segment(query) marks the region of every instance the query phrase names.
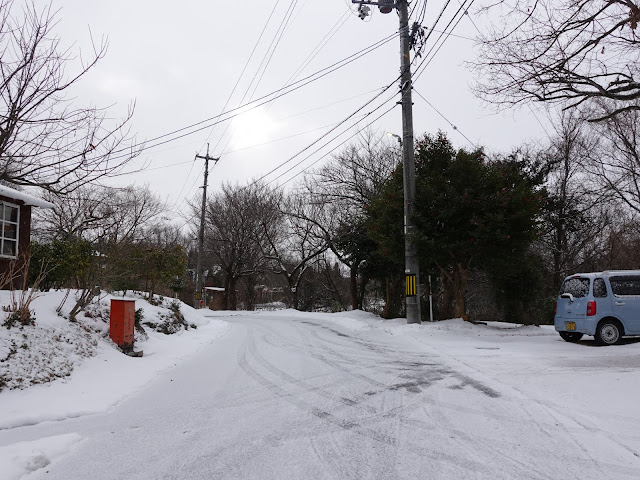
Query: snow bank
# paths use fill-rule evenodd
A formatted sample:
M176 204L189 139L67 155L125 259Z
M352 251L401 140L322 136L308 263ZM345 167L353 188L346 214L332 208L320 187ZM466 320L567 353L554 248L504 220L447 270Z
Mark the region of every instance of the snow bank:
M485 322L476 324L459 319L453 319L435 322L424 322L420 324L407 324L406 319L400 318L391 320L384 320L377 326L387 333L394 335L420 332L424 335L436 335L443 336L452 335L458 337L462 336L475 337L536 336L544 336L557 335L553 326L527 326L518 324L498 322Z
M41 439L34 441L17 443L4 447L0 447L0 463L2 470L2 480L16 480L37 470L47 467L57 458L69 452L71 447L83 438L76 434L66 434Z
M136 334L135 350L144 350L144 357L134 358L122 354L108 337L108 315L105 311L110 303L111 296L103 296L95 306L89 309L89 317L80 314L75 324L56 314L56 308L63 300L64 292L49 292L41 295L34 303L36 326L0 328L0 373L6 380L6 387L0 394L0 429L31 425L50 420L59 420L106 411L151 381L162 371L175 365L181 359L193 354L223 335L230 326L222 320L206 318L198 311L180 302L180 310L191 328L168 336L146 328L146 338ZM144 319L157 320L168 312L166 302L153 306L145 300L131 297L136 301L136 308L142 308ZM70 310L75 299L69 298L62 312ZM0 292L0 303L7 300L8 292ZM21 347L20 341L25 341L25 348Z

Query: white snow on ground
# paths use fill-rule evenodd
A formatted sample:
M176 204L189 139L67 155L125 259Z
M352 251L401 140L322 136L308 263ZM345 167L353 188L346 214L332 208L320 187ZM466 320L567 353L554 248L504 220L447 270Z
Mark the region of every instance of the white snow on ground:
M589 456L599 462L605 453L610 455L601 468L609 464L625 465L629 458L640 458L640 412L636 406L640 394L640 339L629 339L614 347L597 347L590 336L575 344L564 342L551 326L538 327L492 322L478 326L458 319L409 326L404 319L386 320L361 311L332 314L299 312L292 310L264 312L205 312L217 319L203 319L198 312L186 306L180 307L190 323L198 323L199 327L168 336L148 330L150 339L135 345L146 354L141 358L126 357L100 335L101 320L84 319L95 323L88 341L77 340L88 351L95 348L95 355L88 359L75 343L68 347L64 335L77 339L83 335L73 333L67 320L41 312L55 307L60 300L42 298L36 305L36 316L39 327L50 327L55 334L63 335L54 370L65 371L64 358L71 359L73 370L70 376L45 385L36 385L24 390L0 391L0 430L51 420L57 420L106 411L145 386L184 357L202 349L224 333L228 327L222 319L229 317L250 317L252 322L264 321L266 333L269 321L290 322L293 329L298 322L324 326L321 331L331 334L346 330L351 338L394 338L394 345L406 346L408 351L423 350L455 371L481 382L503 395L495 406L513 414L538 418L542 425L552 418L549 428L564 431L586 449ZM81 439L76 433L0 447L0 478L17 479L55 460L64 449L52 448L58 445L67 447ZM501 424L500 441L528 441L522 436L518 418ZM143 307L147 318L157 316L163 309L136 298L136 307ZM286 362L292 370L286 377L294 383L293 371L300 369L304 377L306 364L295 362L293 358ZM443 389L443 409L458 391ZM462 416L475 412L474 404L450 407L459 408ZM455 426L460 429L481 430L482 422L477 419L478 425ZM278 355L277 342L260 346L266 352L267 346ZM277 371L265 363L268 376ZM265 357L264 361L275 362L283 359ZM16 341L22 333L12 328ZM336 341L348 340L345 335L336 337ZM0 339L8 338L4 328ZM89 340L98 338L94 347ZM249 343L249 351L257 354ZM266 340L274 342L267 333Z
M180 309L188 323L197 326L168 336L146 327L147 340L137 335L135 349L144 351L143 357L135 358L124 355L108 337L108 324L97 315L102 307L102 317L112 298L122 299L124 297L101 296L98 308L88 309L94 312L92 319L80 315L76 324L56 314L55 310L62 300L65 292L48 292L40 295L33 303L36 325L8 329L0 326L0 359L5 359L0 365L0 374L4 377L9 388L34 385L27 389L5 389L0 394L0 429L31 425L50 420L58 420L106 411L148 383L162 371L175 365L179 360L196 352L226 332L228 325L223 321L204 318L197 310L181 303ZM140 298L128 297L136 302L136 308L143 308L144 321L160 322L159 315L168 315L166 306L155 306ZM62 310L68 312L74 302L72 294ZM0 292L0 304L8 299L8 292ZM16 346L14 355L10 355L12 342Z
M370 313L359 310L335 313L313 313L311 318L326 321L353 331L361 330L369 328L373 325L379 323L380 318ZM283 310L273 311L268 313L269 317L276 317L289 318L293 315L300 315L301 312L291 309L281 309ZM216 314L223 314L226 312L219 312Z
M516 396L533 398L543 406L562 413L578 426L583 426L613 441L640 458L640 413L637 400L640 396L640 338L626 338L620 346L598 347L592 337L586 336L576 344L564 342L552 326L527 326L510 323L490 322L475 324L458 319L418 324L407 324L405 319L383 320L371 314L356 311L334 314L333 320L324 313L314 317L314 321L329 320L352 330L371 328L398 337L404 337L419 342L458 371L506 388Z
M81 441L82 438L76 434L65 434L29 442L19 442L6 447L0 447L0 472L2 480L17 480L30 473L42 468L48 467L57 458L69 452L73 445Z

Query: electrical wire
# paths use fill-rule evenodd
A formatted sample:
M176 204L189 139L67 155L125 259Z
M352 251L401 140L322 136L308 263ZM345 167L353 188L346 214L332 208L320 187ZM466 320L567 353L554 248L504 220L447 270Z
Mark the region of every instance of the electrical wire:
M394 104L387 110L366 125L360 128L353 134L340 143L317 159L312 163L306 167L301 171L297 173L285 181L279 184L278 187L281 187L291 181L298 176L307 171L312 167L316 165L319 161L325 158L339 148L352 139L361 132L368 127L386 115L395 108L397 104ZM284 172L284 173L275 179L267 183L268 185L288 172Z
M347 21L349 17L350 10L347 10L331 28L328 32L307 56L306 58L288 79L283 86L283 89L292 83L304 70L326 45ZM231 141L235 134L235 129L228 138L224 148L223 147L221 156L228 153L227 149ZM278 99L274 99L273 101L269 102L266 108L267 110L273 106Z
M451 127L463 137L475 148L480 148L473 142L455 125L443 114L430 102L418 91L414 87L413 91L444 119L448 123L449 123Z
M483 35L482 34L480 30L469 13L467 8L464 13L469 19L472 24L475 28L479 35ZM459 2L461 1L459 0L458 0Z
M313 142L291 157L284 161L274 168L249 184L248 187L262 180L286 165L319 142L352 118L358 113L380 97L393 86L393 84L401 77L399 76L395 79L380 92L345 118L334 127L326 132ZM386 103L390 100L387 100L383 103Z
M298 0L293 0L283 18L263 57L258 67L250 81L243 95L238 103L241 104L244 102L248 95L268 56L274 43L280 32L284 33L283 25L288 24L288 20L290 17L290 13ZM224 137L230 126L230 123L227 123L222 135L215 144L213 150L216 151L220 143ZM256 84L254 91L254 94L258 86L271 59L269 56L269 60ZM273 49L273 53L279 43L279 39L275 47ZM252 101L253 94L248 98ZM228 145L228 141L226 145Z
M302 150L257 179L247 185L246 188L264 179L289 163L324 138L341 125L345 123L356 113L376 99L393 85L391 84L378 95L368 102L355 112L346 118L335 127L324 134ZM456 27L462 17L460 17L443 41L427 62L427 59L440 40L445 34L450 25L451 25L468 0L465 0L449 22L429 51L418 65L417 72L411 75L416 79L424 72L426 68L433 59L451 33ZM344 133L344 131L328 141L309 155L267 183L268 184L272 183L289 172L336 139ZM446 2L428 33L424 43L429 39L450 3L450 0ZM286 181L281 185L283 185L310 168L327 155L327 153ZM445 117L418 92L416 92L447 121ZM353 136L333 148L330 153L348 141ZM372 124L391 110L391 108L374 121L370 122L367 126ZM466 140L475 146L465 135L460 132ZM377 110L387 103L387 101L375 109ZM423 6L423 10L426 10L426 1ZM476 0L471 0L470 6ZM453 124L449 122L453 127L457 130ZM400 78L400 75L394 82Z
M275 44L272 50L257 82L250 97L248 98L252 99L256 92L258 87L262 80L269 66L277 48L281 42L294 10L297 4L298 0L293 0L291 4L290 9L285 16L283 20L282 28Z
M322 129L335 126L338 123L333 123L331 124L325 125L301 132L300 132L282 137L265 142L251 145L244 147L228 151L227 154L231 154L259 147L268 145L312 133ZM188 160L155 167L149 167L143 171L146 172L166 169L191 163L194 164L194 160ZM362 114L356 118L363 119L367 114Z
M283 162L268 172L252 182L246 187L248 187L262 180L268 176L274 173L281 168L296 158L302 153L307 150L320 141L334 130L347 121L354 114L352 114L341 122L338 126L331 130L327 132L312 143L296 154ZM395 82L401 78L401 75L396 78L393 83L388 85L383 91L371 100L361 107L355 113L361 110L377 98L383 93L391 87ZM444 14L451 0L447 0L441 11L435 21L433 27L437 26L437 25ZM425 40L426 41L430 36L432 31L429 31ZM453 18L445 28L445 31L452 22ZM425 62L427 58L426 55L420 65ZM460 9L454 15L454 19L461 9ZM281 174L276 178L279 178L283 175ZM416 74L412 74L412 78L413 76ZM290 171L290 169L286 171Z
M283 176L291 171L308 159L313 155L348 131L352 127L348 127L347 129L333 137L333 138L325 143L313 152L289 168L285 171L281 173L276 177L265 184L268 185L272 183ZM381 108L387 104L389 100L385 101L385 102L366 114L365 118ZM385 112L385 114L392 110L396 105L395 103L390 109ZM264 176L257 180L258 181L262 180ZM314 164L318 162L316 161Z
M285 83L285 86L295 80L313 60L342 27L346 22L348 20L350 11L348 9L331 28L329 31L312 50L307 57L288 79Z
M272 10L264 25L260 34L257 39L251 52L237 80L222 109L223 113L225 111L242 78L250 62L253 57L262 38L278 5L280 0L276 0ZM205 142L199 150L199 154L200 153L210 138L215 128L215 124L209 133L206 138Z
M477 148L475 144L468 139L463 133L459 131L455 125L454 125L443 115L427 100L420 93L416 91L421 98L426 102L448 122L449 122L452 127L457 131L470 143L475 147ZM467 0L464 1L464 2L452 18L445 28L444 31L436 41L433 46L435 46L451 24L462 9L463 5L466 4ZM436 20L433 25L434 28L437 24L438 24L450 2L450 0L448 0L442 9ZM271 183L277 179L280 178L289 171L291 170L301 163L303 162L301 161L292 167L290 168L268 183L267 184ZM321 159L318 159L311 165L306 168L301 172L300 172L293 177L288 180L287 181L287 182L291 180L296 176L305 171L313 165L314 165ZM425 57L425 58L418 68L420 68L424 62L434 47L432 47L428 54ZM436 53L437 54L443 43L445 42L443 41L438 49L432 56L431 58L432 60ZM333 151L338 148L349 140L348 138L345 142L343 142L336 147L331 151ZM427 35L427 37L425 40L425 44L428 39L431 34L432 30L433 31L433 27ZM453 31L459 22L459 19L458 21L451 30L452 31ZM425 0L424 7L426 10L426 2ZM385 114L389 112L385 112L381 117L385 115ZM423 72L426 67L426 66L425 66L422 70ZM472 0L470 6L472 3L476 0ZM412 73L412 77L416 76ZM371 125L372 122L367 125L367 126ZM265 178L264 177L264 176L260 178L261 179ZM320 158L323 158L327 155L324 156ZM338 137L334 137L334 139L336 138ZM373 121L377 121L377 118L376 120ZM446 42L446 37L445 40ZM428 67L428 62L427 65ZM352 138L354 137L349 137Z
M229 120L245 112L263 105L275 99L287 95L344 67L372 52L397 37L398 33L394 33L328 66L292 83L288 88L282 87L268 94L222 113L187 126L150 139L145 142L114 150L113 155L139 148L141 152L179 139L193 134L208 128L215 124ZM126 155L111 157L112 161L130 155ZM173 137L166 140L161 140L168 137Z
M468 0L464 0L463 2L445 27L442 33L438 37L417 68L414 76L416 81L420 77L440 50L450 35L460 22L464 15L460 16L449 33L446 33L448 28L454 21L458 15L465 7ZM445 35L447 35L430 58L429 56L440 40ZM467 8L471 7L476 0L471 0ZM451 2L448 0L445 7ZM430 35L430 31L428 35Z

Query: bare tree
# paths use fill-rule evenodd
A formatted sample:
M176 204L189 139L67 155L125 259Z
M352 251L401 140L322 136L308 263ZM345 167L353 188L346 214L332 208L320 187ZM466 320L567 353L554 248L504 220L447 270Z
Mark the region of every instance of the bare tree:
M481 74L477 92L487 100L504 105L511 105L529 101L560 103L569 108L584 104L596 99L609 99L615 104L609 113L603 115L594 110L589 120L597 121L614 116L622 112L639 109L635 100L640 99L640 41L637 27L640 20L640 5L637 0L609 0L598 2L590 0L539 0L532 2L521 0L500 0L486 8L493 21L489 33L481 38L481 53L476 65Z
M599 180L601 186L613 192L618 199L636 214L640 214L640 112L636 110L628 110L608 119L595 127L597 132L601 137L603 147L598 158L590 166L590 173Z
M366 209L399 162L399 151L383 138L368 130L362 134L357 143L349 146L321 168L306 179L305 186L314 206L313 215L307 215L307 219L315 222L329 248L341 262L350 269L350 289L352 308L362 308L365 289L370 277L360 270L371 253L372 245L364 245L367 241L362 221Z
M578 270L587 262L597 256L597 252L593 250L593 245L600 245L601 235L609 221L609 195L606 188L600 187L589 172L591 163L599 163L603 152L599 137L585 121L578 110L561 112L555 124L555 134L550 140L549 146L542 154L549 170L547 182L547 200L543 210L544 233L540 241L544 258L551 254L553 282L553 291L558 291L565 276Z
M307 196L299 193L292 195L285 200L280 193L271 197L278 202L269 210L275 214L270 218L262 218L261 223L261 231L260 240L266 259L270 261L272 272L285 277L289 291L291 295L293 308L298 309L299 285L305 273L315 259L328 249L328 245L323 235L318 233L318 226L312 219L313 204L309 202Z
M115 188L92 186L83 186L64 195L49 192L46 196L55 205L54 209L37 211L35 237L46 242L61 240L73 244L77 243L88 247L80 257L59 259L63 262L73 261L86 263L75 278L75 285L67 284L69 288L74 287L80 290L70 314L71 319L89 304L98 292L95 287L99 285L127 284L120 279L116 279L114 272L121 277L132 280L137 275L131 254L135 250L128 247L156 231L156 236L162 235L157 221L165 209L165 205L146 187L135 187ZM125 268L117 268L124 263Z
M93 242L110 242L114 244L136 240L147 231L159 227L157 222L160 215L166 211L166 205L146 186L132 186L117 188L94 186L84 186L64 195L49 193L44 196L56 206L53 210L36 211L37 221L34 226L34 232L37 237L47 240L76 237Z
M225 301L227 309L233 310L237 308L236 286L240 278L257 274L266 270L268 260L265 256L258 239L262 234L264 221L268 224L275 215L273 211L274 203L269 197L269 191L263 184L256 183L243 187L224 184L222 190L207 202L206 209L205 241L207 251L213 255L213 261L219 263L224 273L225 281Z
M51 6L37 7L35 2L27 3L24 7L16 6L13 0L0 0L0 180L13 184L38 186L53 192L68 193L83 185L118 172L140 152L132 144L127 126L133 115L133 105L123 120L114 123L108 118L107 110L92 106L78 107L68 93L104 56L108 47L105 39L96 45L89 58L76 61L71 49L65 49L53 31L56 23L56 16ZM76 63L80 63L73 73L69 73Z

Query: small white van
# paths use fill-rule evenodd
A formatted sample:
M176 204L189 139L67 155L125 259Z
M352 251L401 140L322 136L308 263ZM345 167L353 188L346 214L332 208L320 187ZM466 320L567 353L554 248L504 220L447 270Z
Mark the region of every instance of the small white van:
M600 345L611 345L619 343L623 336L632 335L640 335L640 270L628 270L626 271L608 271L596 273L582 273L569 276L564 281L557 301L554 322L555 328L563 339L569 342L577 342L584 335L592 335Z

